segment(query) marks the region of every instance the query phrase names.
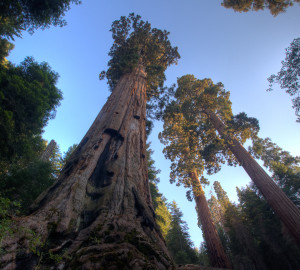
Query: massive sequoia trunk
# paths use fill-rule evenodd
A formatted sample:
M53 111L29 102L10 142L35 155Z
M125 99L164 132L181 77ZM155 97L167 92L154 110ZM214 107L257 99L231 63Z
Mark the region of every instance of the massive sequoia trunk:
M196 203L198 215L201 222L205 240L207 244L208 253L211 266L216 267L231 268L231 265L225 253L220 239L212 219L206 198L200 182L198 178L196 170L189 174L191 176L193 192Z
M300 211L296 206L276 184L272 179L261 167L253 158L236 139L232 138L228 138L225 133L225 126L222 121L218 118L216 114L209 110L203 111L208 115L213 124L215 128L219 133L225 140L229 148L243 167L260 191L265 198L287 228L294 237L298 245L300 246Z
M43 269L50 265L59 264L59 269L173 269L173 265L168 254L163 238L154 218L147 176L147 162L145 144L146 139L145 128L146 106L146 74L143 67L141 63L132 73L123 75L108 100L77 148L68 161L56 183L36 201L36 210L30 215L18 221L20 233L3 241L3 247L6 254L1 258L1 266L5 269L33 269L38 263Z

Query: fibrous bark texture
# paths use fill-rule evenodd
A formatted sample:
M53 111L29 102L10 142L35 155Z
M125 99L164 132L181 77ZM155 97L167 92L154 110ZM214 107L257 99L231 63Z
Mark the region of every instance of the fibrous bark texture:
M6 254L1 259L1 266L5 269L33 269L37 264L44 270L56 264L56 269L173 269L173 264L170 259L162 236L154 218L147 176L147 164L145 144L146 137L145 130L146 104L146 74L143 67L140 63L132 73L123 75L113 92L83 139L68 161L56 183L44 194L37 199L36 209L31 215L21 219L18 223L25 229L18 230L25 232L4 240L3 247ZM25 234L32 231L38 240L33 243Z
M224 250L220 239L212 219L206 198L201 184L198 178L196 170L189 174L192 180L193 193L196 203L198 215L200 219L205 240L207 244L208 253L211 266L216 267L220 267L230 269L231 265L229 260Z
M296 242L300 247L300 210L296 206L276 184L272 179L236 139L227 137L225 133L225 126L222 121L218 118L216 114L209 110L205 110L205 112L209 117L213 124L215 128L219 133L225 140L229 148L243 167L257 187L267 201L287 228L296 241Z

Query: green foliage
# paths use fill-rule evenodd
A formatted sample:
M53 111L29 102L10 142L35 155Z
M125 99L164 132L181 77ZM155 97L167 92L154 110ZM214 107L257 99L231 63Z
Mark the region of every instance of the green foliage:
M295 113L297 117L297 122L300 122L300 96L299 98L300 88L299 80L300 76L300 38L296 38L290 45L286 50L286 57L284 61L282 61L282 66L279 72L275 76L275 74L271 75L268 79L270 85L269 92L272 88L274 83L279 83L281 88L285 90L290 96L298 95L292 99L293 105L294 110L295 108Z
M150 156L154 153L153 152L150 148L150 144L147 144L147 149L148 171L148 175L150 190L152 201L153 206L156 216L156 221L160 228L163 236L165 238L170 228L171 216L171 215L167 207L167 203L165 198L163 196L159 191L157 185L159 183L159 179L156 175L161 171L156 169L154 165L154 160Z
M208 253L208 251L205 241L201 243L200 248L198 254L198 258L199 264L205 266L209 267L210 265Z
M268 204L258 192L254 186L238 189L239 204L235 205L229 201L227 194L222 188L219 182L214 182L214 188L218 198L213 197L209 200L209 204L214 220L216 220L218 231L223 244L231 258L234 268L247 270L256 269L273 269L277 270L290 269L299 269L299 257L300 251L297 247L288 233L274 213Z
M231 117L231 120L227 121L227 127L226 134L237 139L241 144L245 143L247 139L251 138L252 140L255 139L257 134L259 130L259 124L257 119L256 118L248 117L246 113L243 112Z
M300 190L300 157L296 156L297 157L292 156L289 152L285 151L278 146L272 142L270 138L262 139L257 137L253 142L253 146L249 150L252 155L256 158L260 159L264 162L264 166L266 167L273 173L272 178L277 184L296 205L300 208L300 198L299 194Z
M9 200L8 198L2 197L1 193L0 200L0 246L1 248L1 243L3 238L8 235L11 235L13 232L12 226L13 224L11 217L19 213L19 210L20 204L17 202ZM2 251L0 248L0 253L1 255Z
M215 192L217 196L217 199L216 197L212 195L208 202L209 207L211 215L213 219L214 225L215 225L220 239L223 247L227 255L230 255L231 251L230 248L230 244L228 236L226 232L228 232L228 228L226 226L226 221L227 213L230 218L235 217L235 213L233 213L234 209L234 205L230 202L226 192L223 189L218 181L215 181L213 184Z
M10 51L14 48L14 45L7 40L3 38L0 37L0 65L4 65L8 64L8 61L4 58L8 56Z
M36 63L33 58L26 58L20 65L15 66L8 62L6 65L0 65L0 185L1 191L4 196L12 201L19 201L22 205L21 209L24 214L35 198L50 185L52 184L59 169L57 163L57 158L58 152L53 153L49 163L40 161L40 157L45 148L45 143L41 136L44 127L50 119L54 118L56 109L62 97L62 93L56 86L58 78L58 74L51 69L47 63Z
M38 196L42 192L47 188L53 183L55 179L52 174L53 172L53 168L50 162L45 162L37 160L31 161L27 166L21 167L17 164L10 165L9 172L0 176L0 188L4 196L12 201L16 201L20 202L21 206L20 210L24 213L28 212L29 207Z
M36 29L40 28L44 29L49 27L51 25L58 26L62 26L66 25L66 21L62 19L68 9L69 10L71 3L78 4L82 1L78 0L30 0L32 1L24 0L3 0L0 4L0 36L2 36L13 39L14 35L20 37L22 30L27 30L32 34Z
M214 187L217 197L216 199L213 195L209 201L209 206L211 210L214 221L216 222L217 230L223 245L226 250L226 253L230 256L234 269L265 269L262 261L250 233L244 223L241 212L236 205L230 202L226 192L222 188L219 182L214 182Z
M231 8L238 12L248 12L249 10L260 11L258 10L263 10L266 8L270 10L270 12L273 16L277 16L280 13L285 12L288 7L293 5L293 3L300 2L299 0L275 0L277 1L269 0L223 0L222 5L226 8Z
M111 59L108 63L109 68L106 73L101 71L100 76L100 80L106 76L111 90L113 90L121 76L132 71L139 61L142 61L147 73L147 94L149 98L159 95L159 88L163 86L165 78L164 72L169 65L176 63L180 56L177 50L177 47L172 47L168 38L169 32L155 28L151 28L151 24L142 20L140 16L132 13L128 17L122 16L120 20L113 21L111 30L114 41L109 53Z
M255 241L258 253L261 254L267 269L298 269L300 266L300 250L293 241L290 236L266 201L262 197L254 186L252 186L238 191L238 194L244 223L251 235Z
M223 142L217 135L213 129L206 115L201 113L204 108L202 104L207 108L219 111L225 119L230 119L231 115L231 104L229 100L229 92L226 92L221 84L214 85L210 79L198 80L192 75L187 75L177 79L178 87L175 93L176 100L172 102L167 106L164 116L164 130L160 135L160 139L166 146L164 150L165 156L172 161L172 173L171 178L173 182L177 177L180 182L187 184L189 181L188 173L195 168L198 170L198 175L202 174L204 169L207 169L208 173L212 173L217 172L224 161L221 153L223 146Z
M242 143L258 132L258 123L256 119L247 117L244 112L234 117L231 110L231 103L229 99L230 93L226 91L221 83L215 84L209 79L198 80L192 75L185 75L178 79L178 86L175 93L175 99L167 105L163 115L164 123L164 130L159 136L161 141L165 146L164 151L165 157L171 160L171 182L175 182L177 178L177 185L182 184L186 187L190 187L190 178L189 173L196 169L199 176L202 175L205 169L209 175L218 172L227 159L228 165L236 165L235 159L231 152L227 149L224 139L219 136L205 111L209 110L217 114L228 126L226 131L227 135L234 136ZM204 184L208 182L203 176L200 181Z
M190 241L190 236L188 232L188 227L185 221L181 220L183 215L174 200L170 205L170 210L172 218L171 221L170 229L166 237L167 247L171 254L176 264L193 264L198 262L198 258L196 250L193 248L193 244L191 240Z
M19 159L22 157L30 157L32 153L42 149L42 142L40 136L44 127L50 119L54 118L56 109L62 97L62 93L55 85L58 79L58 74L52 70L46 62L40 64L35 62L33 58L27 57L20 65L16 66L10 64L6 67L0 65L0 162L10 162L15 159Z
M62 169L63 168L70 157L76 149L78 145L79 144L73 144L73 146L72 144L64 154L63 157L60 157L59 166L60 164L60 169Z

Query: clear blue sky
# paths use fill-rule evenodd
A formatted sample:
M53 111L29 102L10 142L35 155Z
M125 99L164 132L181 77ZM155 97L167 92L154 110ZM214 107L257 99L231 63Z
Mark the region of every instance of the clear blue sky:
M45 61L60 74L58 86L63 92L64 97L55 119L50 121L45 129L44 138L48 140L55 139L64 153L72 143L79 143L110 94L106 82L97 80L99 73L107 68L108 52L113 42L109 31L112 22L122 16L134 12L141 15L144 20L148 20L154 27L171 31L170 37L172 44L178 46L181 57L178 65L170 67L167 71L167 85L175 84L177 77L187 74L193 74L199 79L210 78L215 82L221 81L230 92L234 113L245 112L250 116L258 118L261 128L260 137L269 137L281 147L295 155L299 155L300 151L299 137L300 125L295 122L296 118L291 107L290 97L279 88L272 92L265 91L268 87L267 77L279 70L287 48L294 38L300 37L300 6L297 4L286 12L274 18L268 11L260 12L237 13L222 7L221 1L211 0L154 0L150 1L140 0L112 0L108 1L90 0L83 0L82 5L72 7L65 17L68 24L65 28L52 28L37 32L32 36L24 32L22 39L16 39L15 48L8 59L17 64L27 56L33 56L38 62ZM169 201L176 200L184 214L184 218L188 223L192 239L197 247L202 240L202 234L197 225L197 218L193 202L187 202L184 189L169 184L169 161L165 160L162 151L163 147L157 139L158 132L162 130L162 123L157 122L150 138L157 168L161 169L159 189ZM244 186L251 181L241 167L229 168L224 166L221 172L209 178L212 184L205 189L208 197L214 180L219 180L233 202L237 199L235 188Z

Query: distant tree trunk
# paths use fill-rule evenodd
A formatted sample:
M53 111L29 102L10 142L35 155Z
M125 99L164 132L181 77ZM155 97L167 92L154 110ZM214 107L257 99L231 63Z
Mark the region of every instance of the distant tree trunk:
M2 266L6 269L34 269L35 265L39 264L44 267L55 264L53 258L56 254L63 256L58 269L170 269L174 268L159 228L155 222L147 177L146 138L145 129L146 107L146 73L141 63L132 73L123 75L106 103L90 128L70 158L57 181L36 204L37 208L31 215L21 219L19 224L34 231L42 244L38 245L35 251L32 247L32 241L25 236L15 235L3 241L3 247L6 253L0 260ZM41 253L45 254L41 260Z
M262 194L287 228L294 237L298 245L300 246L300 211L296 206L285 194L276 184L272 179L261 167L236 139L226 136L225 131L225 126L215 113L209 110L203 110L209 117L213 124L215 128L219 133L225 140L229 148L234 155L256 185Z
M211 266L216 267L228 268L231 269L231 265L229 260L224 250L220 239L212 219L206 198L197 174L196 170L189 174L192 180L192 184L193 192L196 203L198 214L201 222L205 240L206 240Z
M44 152L42 153L41 158L42 161L49 161L50 157L54 152L55 151L56 143L54 140L51 140L49 144L47 146Z

